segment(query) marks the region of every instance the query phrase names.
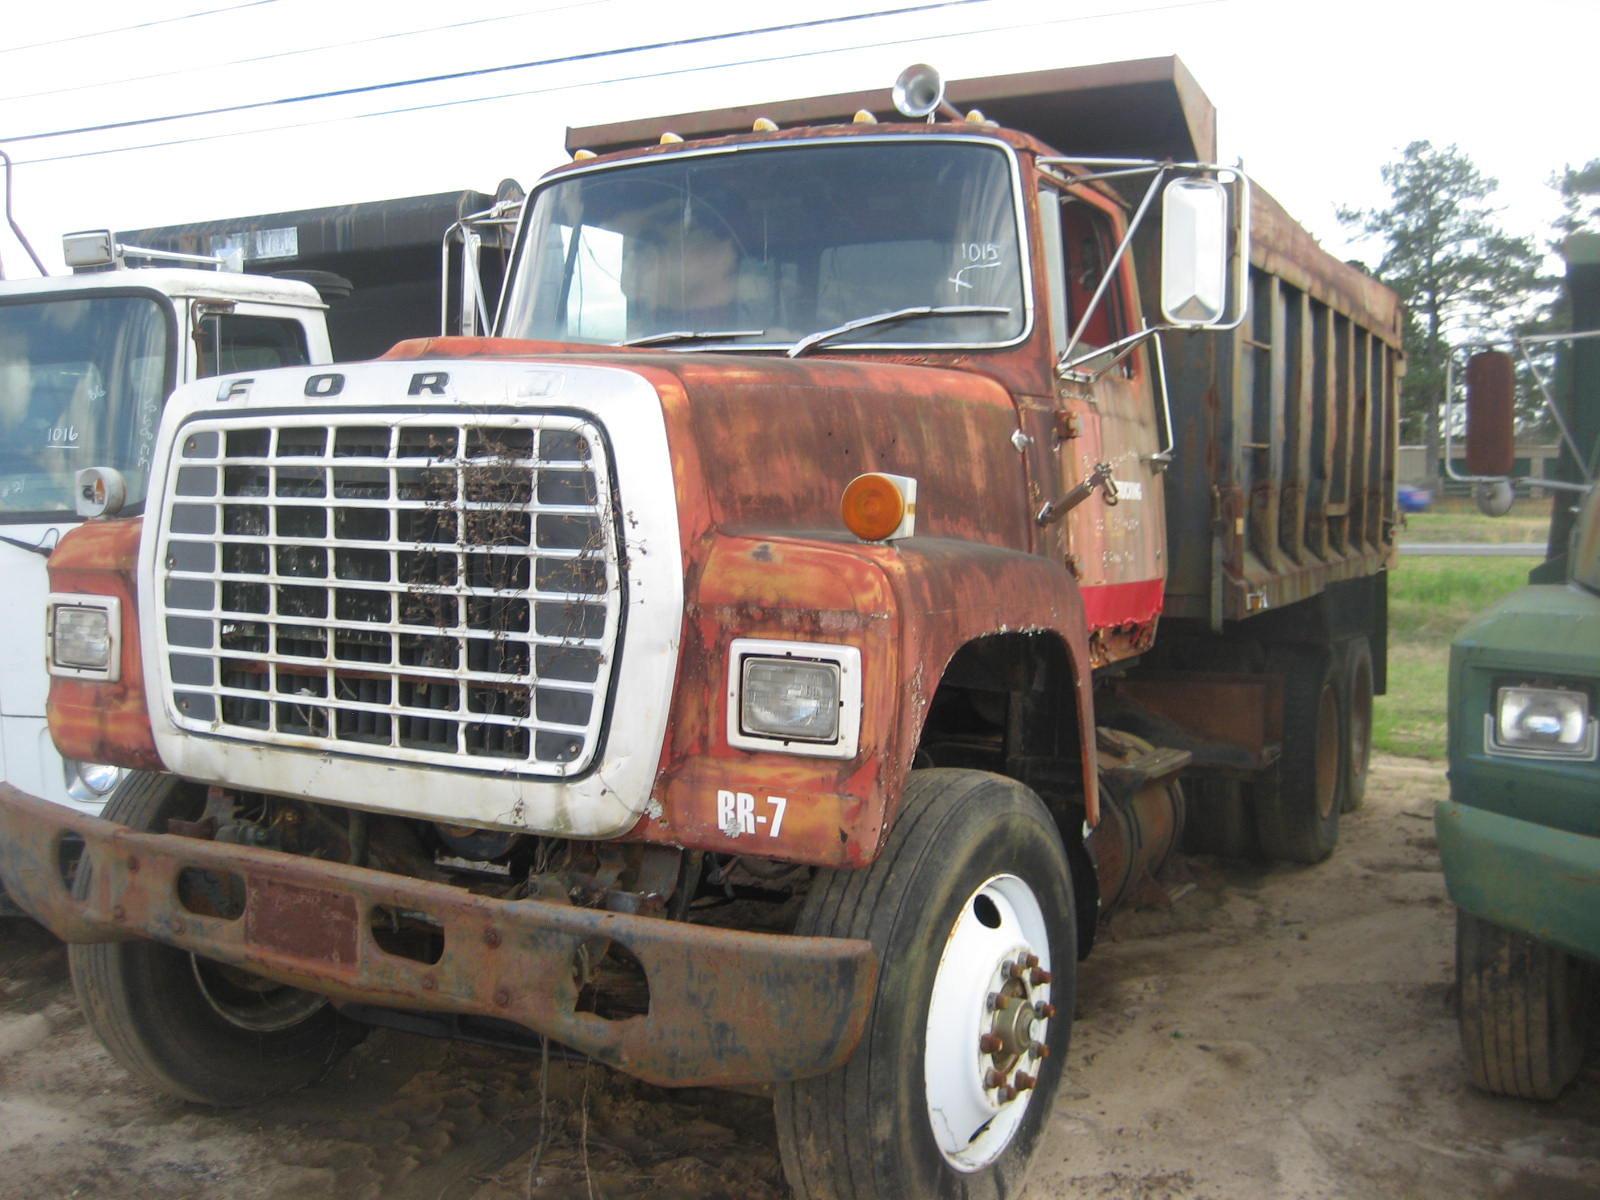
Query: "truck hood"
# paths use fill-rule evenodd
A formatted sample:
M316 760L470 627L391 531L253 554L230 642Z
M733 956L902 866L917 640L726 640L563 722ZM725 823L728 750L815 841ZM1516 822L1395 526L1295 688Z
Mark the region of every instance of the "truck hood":
M723 530L755 532L842 531L838 505L846 483L863 472L880 471L917 478L917 533L1028 549L1039 498L1029 496L1023 456L1013 438L1020 427L1016 403L1002 384L972 371L903 362L624 350L494 339L426 339L399 344L385 358L502 357L613 367L647 374L662 394L680 491L693 491L697 460L710 522Z

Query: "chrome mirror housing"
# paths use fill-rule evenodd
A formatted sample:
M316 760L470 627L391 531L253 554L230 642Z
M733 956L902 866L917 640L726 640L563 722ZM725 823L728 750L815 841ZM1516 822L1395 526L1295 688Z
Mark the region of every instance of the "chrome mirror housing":
M1226 311L1229 269L1228 234L1230 223L1228 188L1214 178L1187 177L1172 180L1163 191L1163 208L1160 293L1163 320L1181 329L1218 325Z

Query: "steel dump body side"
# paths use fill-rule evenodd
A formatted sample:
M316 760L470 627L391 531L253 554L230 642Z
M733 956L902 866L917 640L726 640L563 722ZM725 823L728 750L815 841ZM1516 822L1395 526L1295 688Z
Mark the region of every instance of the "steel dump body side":
M1267 193L1255 187L1253 194L1249 316L1234 332L1163 335L1176 452L1167 476L1168 543L1167 616L1207 621L1213 628L1311 598L1337 582L1376 575L1392 564L1400 381L1404 373L1399 299L1376 280L1330 257Z
M496 197L472 190L122 231L117 240L141 248L211 256L238 250L245 271L266 275L332 273L352 284L348 295L330 295L327 318L335 359L345 361L376 357L402 338L426 336L439 332L442 282L441 245L446 229L464 216L489 209ZM499 284L498 274L486 282L491 305ZM450 301L454 305L460 277L452 271Z

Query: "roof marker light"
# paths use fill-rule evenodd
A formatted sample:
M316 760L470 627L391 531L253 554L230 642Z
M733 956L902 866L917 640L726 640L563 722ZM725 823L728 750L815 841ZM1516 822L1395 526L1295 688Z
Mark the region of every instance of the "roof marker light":
M778 131L779 127L777 124L765 116L756 118L752 126L752 132L773 132Z
M588 149L579 149L574 152L572 157L574 161L587 161L597 157L596 152Z
M681 143L685 140L681 136L673 132L669 131L664 133L660 136L659 145L672 145Z
M873 113L867 110L863 109L857 111L852 118L852 123L865 125L878 123L877 119Z

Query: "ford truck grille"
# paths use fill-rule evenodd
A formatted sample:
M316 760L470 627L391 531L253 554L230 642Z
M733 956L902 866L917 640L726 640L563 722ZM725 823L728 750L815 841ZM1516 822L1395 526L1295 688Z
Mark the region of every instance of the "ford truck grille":
M338 753L549 777L581 772L598 750L622 611L617 537L604 441L598 429L580 418L547 414L479 416L463 421L376 413L195 421L183 425L165 493L156 567L165 684L179 727L238 739Z

